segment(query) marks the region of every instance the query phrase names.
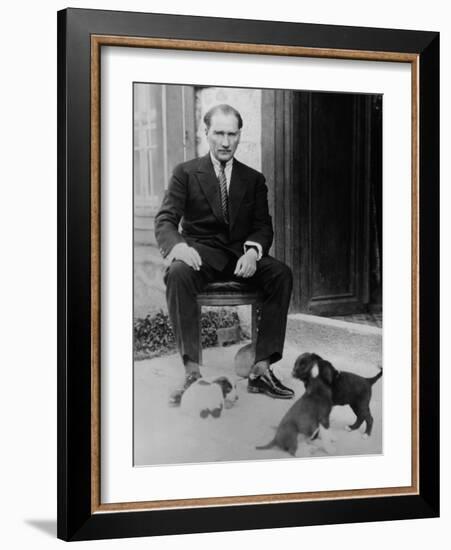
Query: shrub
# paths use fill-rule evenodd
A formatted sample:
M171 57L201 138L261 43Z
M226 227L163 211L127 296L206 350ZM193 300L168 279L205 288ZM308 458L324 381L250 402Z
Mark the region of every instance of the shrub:
M151 315L147 315L144 319L134 319L134 355L135 359L143 359L158 356L169 352L173 352L176 348L174 333L167 313L161 310ZM202 347L209 347L216 346L218 341L217 334L217 328L226 328L239 325L239 321L238 316L235 310L215 308L217 309L202 311L201 323Z

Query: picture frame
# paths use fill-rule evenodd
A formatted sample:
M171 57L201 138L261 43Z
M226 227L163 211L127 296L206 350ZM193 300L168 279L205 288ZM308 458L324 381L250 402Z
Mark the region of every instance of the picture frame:
M367 28L77 9L58 11L58 537L65 540L80 540L252 529L434 517L439 515L439 303L438 287L439 239L439 33L431 32ZM125 502L103 504L100 497L100 256L100 216L101 212L100 173L100 51L105 46L178 50L316 58L395 62L411 64L412 234L411 268L412 282L412 381L411 394L412 478L410 486L368 489L240 496L230 495L216 498L178 499L171 501Z

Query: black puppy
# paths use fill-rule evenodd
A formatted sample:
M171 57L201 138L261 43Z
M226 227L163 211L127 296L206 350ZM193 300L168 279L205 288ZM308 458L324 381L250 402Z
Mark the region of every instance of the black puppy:
M292 372L292 376L304 382L306 387L310 384L312 368L317 365L319 369L319 377L327 381L331 381L333 405L350 405L357 418L353 425L347 427L350 430L355 430L359 428L364 421L366 421L366 426L365 435L370 437L373 424L373 418L369 406L372 393L372 386L382 375L382 367L378 374L371 378L366 378L350 372L336 370L331 363L323 359L319 355L312 353L304 353L297 358Z
M327 382L327 372L320 378L318 369L313 369L304 395L294 403L281 420L273 440L263 446L256 447L256 449L266 449L277 447L295 456L298 444L298 435L302 434L312 440L319 436L322 440L324 449L331 454L333 450L330 444L330 438L325 430L329 429L329 418L332 407L332 391L330 386Z

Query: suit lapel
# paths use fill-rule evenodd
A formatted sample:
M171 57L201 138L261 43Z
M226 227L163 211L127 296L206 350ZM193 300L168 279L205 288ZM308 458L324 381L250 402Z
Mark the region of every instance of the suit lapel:
M229 225L231 230L235 222L239 208L246 191L246 180L243 176L242 164L234 158L231 176L231 180L229 190Z
M210 205L213 212L220 222L224 223L221 206L219 183L215 173L209 153L207 155L201 158L199 163L199 167L197 171L197 177L203 192Z

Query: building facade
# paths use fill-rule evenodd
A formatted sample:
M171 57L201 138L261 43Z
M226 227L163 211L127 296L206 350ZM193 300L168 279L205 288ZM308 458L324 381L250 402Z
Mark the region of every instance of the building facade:
M372 95L280 90L247 89L134 83L134 285L135 317L141 317L155 309L165 307L164 286L162 279L163 263L154 238L154 217L160 205L173 168L179 163L204 154L208 151L202 119L205 112L214 104L229 103L241 112L244 123L236 158L264 173L267 181L270 207L276 236L270 253L291 266L295 281L291 308L292 312L307 312L323 315L341 315L372 310L380 311L382 296L382 96Z

